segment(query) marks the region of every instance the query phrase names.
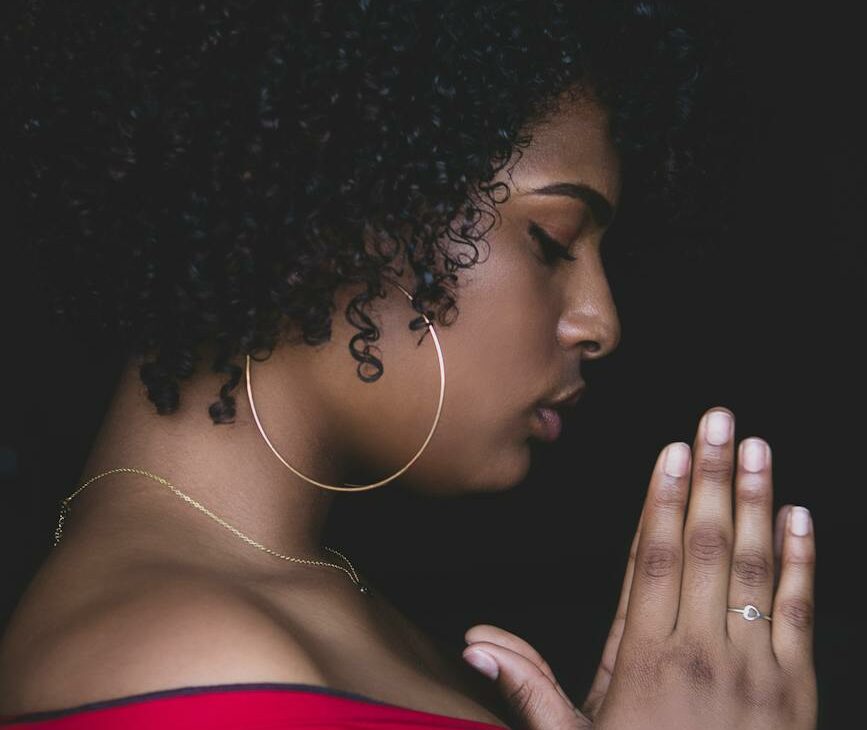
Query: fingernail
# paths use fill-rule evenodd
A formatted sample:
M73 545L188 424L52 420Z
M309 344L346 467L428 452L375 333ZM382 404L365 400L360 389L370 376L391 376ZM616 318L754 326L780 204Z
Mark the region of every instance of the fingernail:
M686 475L689 457L689 449L687 445L683 443L675 443L668 446L666 452L664 462L664 470L667 475L674 477L681 477Z
M758 472L765 468L767 453L765 443L757 439L749 439L744 443L743 460L744 467L747 471L754 472Z
M809 510L803 507L797 506L791 509L789 515L791 533L797 536L805 536L809 534L810 528L810 523L811 519Z
M498 666L494 658L489 654L480 650L474 650L463 654L464 659L475 668L490 679L494 680L498 677L499 670Z
M727 412L721 411L714 411L709 414L706 424L706 438L709 443L713 445L721 445L727 442L731 436L732 421L730 416Z

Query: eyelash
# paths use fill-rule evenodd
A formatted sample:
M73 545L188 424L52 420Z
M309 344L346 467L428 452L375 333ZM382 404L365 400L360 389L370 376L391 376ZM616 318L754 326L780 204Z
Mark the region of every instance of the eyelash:
M568 249L557 242L535 223L531 223L528 229L528 231L532 238L538 242L543 253L545 263L552 266L557 260L562 259L570 261L576 260L576 257L568 253Z

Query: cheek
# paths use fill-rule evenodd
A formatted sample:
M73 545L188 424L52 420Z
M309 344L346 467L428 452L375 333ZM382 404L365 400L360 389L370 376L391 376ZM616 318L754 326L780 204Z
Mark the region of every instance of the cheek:
M549 280L530 255L492 255L473 269L459 271L461 281L456 290L459 315L449 327L436 326L443 353L446 378L445 395L440 419L431 441L408 471L404 484L421 492L439 493L508 489L523 480L530 466L530 420L535 400L549 390L553 359L550 346L556 331ZM434 421L439 391L439 372L435 347L429 334L417 348L419 334L406 329L407 307L397 298L395 306L374 309L384 329L379 345L386 362L386 374L375 384L356 383L354 362L347 364L341 353L341 370L349 379L345 391L352 394L351 420L344 419L347 438L358 439L356 454L371 470L362 478L371 482L399 470L424 442ZM338 342L345 342L357 330L350 330L338 319Z
M532 256L513 241L492 241L491 254L483 264L458 272L459 282L456 292L459 315L450 327L438 327L446 371L446 393L442 415L435 436L417 463L414 482L420 491L448 492L506 490L524 479L530 466L531 415L537 399L549 393L555 373L557 307L550 276Z
M447 389L450 393L451 404L467 424L478 430L478 436L497 442L526 439L527 420L536 400L548 392L555 377L557 303L549 279L530 255L502 255L495 257L493 253L488 261L473 271L466 284L458 289L459 316L453 325L445 330L442 338L447 370Z
M416 464L411 481L418 491L435 494L453 494L494 492L511 489L525 479L531 465L531 424L528 405L532 398L521 383L511 388L484 374L472 383L460 375L454 376L454 367L448 379L446 403L434 437Z

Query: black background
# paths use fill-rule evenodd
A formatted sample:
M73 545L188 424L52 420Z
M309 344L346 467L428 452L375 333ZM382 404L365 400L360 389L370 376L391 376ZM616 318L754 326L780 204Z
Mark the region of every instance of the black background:
M737 440L755 434L768 440L774 452L775 504L805 504L814 515L818 551L816 648L821 728L859 726L856 681L864 677L855 647L864 638L860 594L863 581L865 398L863 340L867 274L865 246L864 53L854 2L846 7L740 3L737 49L749 66L751 132L745 139L725 235L694 255L649 257L638 267L602 246L624 333L616 353L583 369L590 388L577 408L566 416L562 437L551 445L533 441L534 463L526 480L506 493L442 500L420 499L391 487L338 498L325 544L341 546L360 569L425 628L461 649L463 632L476 623L493 623L523 636L543 654L574 701L582 701L593 677L617 601L630 542L656 455L670 440L692 442L699 417L709 406L724 405L735 411ZM110 351L52 330L33 293L26 267L12 246L6 250L3 377L4 415L0 447L3 623L49 547L57 517L56 500L72 491L113 386L119 360Z

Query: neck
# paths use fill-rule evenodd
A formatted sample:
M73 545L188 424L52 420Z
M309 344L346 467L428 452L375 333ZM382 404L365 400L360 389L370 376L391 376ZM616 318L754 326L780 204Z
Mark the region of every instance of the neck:
M138 376L138 364L132 360L125 367L78 484L114 467L137 467L158 475L251 538L273 550L294 557L342 563L341 559L323 548L322 534L335 492L310 484L290 471L269 448L257 426L248 400L244 374L233 392L237 403L234 424L213 424L207 406L216 399L226 376L210 373L207 352L194 379L181 382L181 403L172 415L158 415ZM264 362L251 361L251 378L255 407L264 431L278 452L297 470L318 481L339 486L350 480L342 466L347 457L328 448L329 442L340 443L337 423L333 421L305 362L311 349L277 350ZM91 528L110 525L128 535L152 536L155 544L192 542L198 549L218 547L236 554L242 560L277 566L285 563L256 549L150 478L121 472L97 480L75 497L68 526L74 529L75 519Z

